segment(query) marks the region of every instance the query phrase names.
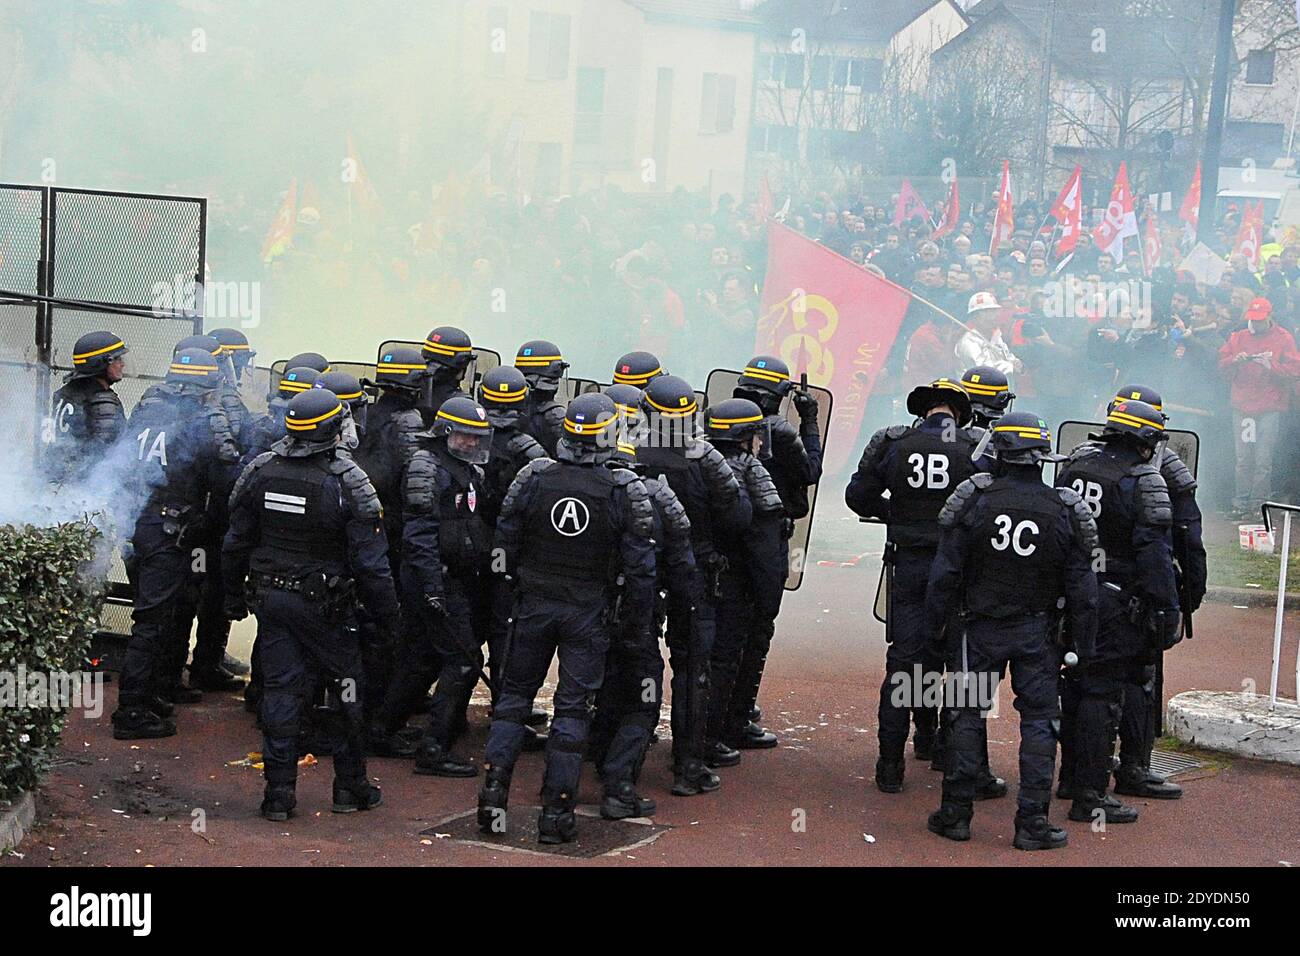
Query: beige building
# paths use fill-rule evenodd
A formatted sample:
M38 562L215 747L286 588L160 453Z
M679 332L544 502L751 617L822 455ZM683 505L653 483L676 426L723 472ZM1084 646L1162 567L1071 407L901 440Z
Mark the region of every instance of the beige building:
M460 29L468 87L490 113L492 182L530 195L557 196L608 184L633 192L658 192L681 188L739 195L744 187L757 21L741 0L504 0L463 5Z

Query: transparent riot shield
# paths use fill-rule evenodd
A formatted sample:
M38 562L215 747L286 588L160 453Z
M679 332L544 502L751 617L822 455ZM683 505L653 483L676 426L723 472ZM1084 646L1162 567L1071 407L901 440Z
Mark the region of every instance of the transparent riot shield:
M790 553L790 567L785 586L786 590L796 590L802 582L817 495L817 484L808 488L809 512L805 517L797 520L789 543ZM730 398L742 372L733 370L715 369L709 373L703 398L705 405ZM833 407L833 395L828 389L809 384L808 390L817 397L818 405L818 421L824 449ZM782 414L797 427L799 419L791 399L787 396L782 408Z
M555 401L566 406L571 400L579 395L602 391L606 386L592 379L572 377L567 375L561 379L560 386L555 395Z
M1177 454L1185 464L1194 478L1197 474L1199 453L1199 436L1194 432L1186 430L1167 429L1164 434L1167 446ZM1105 426L1101 423L1070 420L1062 423L1057 430L1057 449L1061 454L1066 454L1093 435L1100 433ZM1058 464L1057 473L1064 464Z
M340 361L330 360L330 369L349 373L361 380L373 381L376 373L376 364L372 363L352 361ZM271 365L267 389L268 396L278 389L279 381L286 370L285 365L287 360L278 360Z

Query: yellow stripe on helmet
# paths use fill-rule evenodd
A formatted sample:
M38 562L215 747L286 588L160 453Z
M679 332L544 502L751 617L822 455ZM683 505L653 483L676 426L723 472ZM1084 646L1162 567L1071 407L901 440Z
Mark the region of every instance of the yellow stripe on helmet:
M709 427L719 427L728 428L732 425L758 422L762 422L763 416L759 415L728 419L712 418L709 421Z
M83 364L89 359L102 354L124 347L124 344L120 339L111 345L98 349L82 353L73 353L73 359L74 365Z
M472 346L457 346L425 339L424 346L426 350L434 352L438 354L453 355L458 353L471 351Z
M482 395L495 401L501 403L513 403L525 400L527 396L527 390L523 389L513 393L505 391L501 391L495 390L485 385L481 386Z
M451 421L455 423L460 424L478 429L488 430L493 426L488 422L462 418L450 414L440 409L436 414L436 418Z
M515 367L520 367L530 365L545 365L557 361L563 361L562 355L546 356L539 356L531 355L529 356L517 356L514 361Z
M1141 394L1137 392L1133 392L1128 395L1116 395L1114 400L1117 402L1138 401L1145 401L1141 398ZM1148 402L1155 410L1162 411L1162 405L1157 403L1152 403Z
M617 417L611 417L602 422L593 424L572 422L566 417L564 421L565 430L572 434L583 435L591 434L602 431L606 428L618 421Z
M1051 434L1049 430L1030 427L1013 425L1011 426L995 426L994 432L1007 432L1012 433L1024 438L1042 438L1047 440L1051 440Z
M653 408L667 417L683 417L695 412L697 408L697 403L693 398L688 405L677 408L670 408L657 403L648 395L644 398Z
M286 416L286 428L290 430L309 430L317 424L332 417L342 411L341 404L335 406L331 411L311 419L294 419Z
M653 378L662 373L662 367L656 366L653 370L643 373L614 373L614 381L616 384L643 385Z
M335 393L337 398L343 401L353 401L362 398L364 394L363 390L352 393Z
M280 390L301 391L309 390L313 387L312 383L298 380L282 379L279 386Z
M170 371L182 374L205 375L207 372L219 370L216 365L189 365L177 363L173 363L170 367Z
M410 371L419 371L426 370L427 366L422 364L384 363L379 363L376 368L378 373L384 373L388 372L399 373Z
M769 369L747 366L743 374L748 376L762 379L774 382L786 381L790 379L789 374Z
M1108 416L1107 420L1114 423L1132 425L1137 427L1146 426L1155 428L1163 431L1165 427L1163 423L1151 421L1132 415L1123 412L1113 411Z

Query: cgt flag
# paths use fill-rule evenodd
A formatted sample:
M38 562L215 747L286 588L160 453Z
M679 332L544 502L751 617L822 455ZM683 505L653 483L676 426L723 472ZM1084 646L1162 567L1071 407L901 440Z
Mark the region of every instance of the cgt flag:
M1004 161L997 198L997 203L990 244L989 255L995 257L1000 245L1009 242L1014 232L1014 209L1009 172L1009 161Z
M1061 234L1057 246L1057 255L1062 257L1074 251L1081 229L1081 167L1077 165L1050 210L1050 215L1057 220L1061 228Z
M1244 202L1241 225L1232 252L1244 255L1252 270L1258 269L1259 250L1262 243L1263 227L1263 200L1261 199L1253 209L1249 202Z
M912 297L908 291L777 222L768 221L768 262L754 352L782 357L796 375L806 372L810 383L829 389L836 398L827 438L826 471L840 469L852 456L866 403L881 368L892 347Z
M954 231L958 226L960 218L960 206L958 182L955 175L939 222L931 238L938 239Z
M1092 233L1097 251L1110 254L1116 263L1123 262L1123 244L1125 238L1139 236L1132 192L1128 180L1126 162L1121 161L1113 187L1111 197L1102 220Z
M918 217L923 221L930 221L931 217L923 202L908 179L904 178L900 189L892 223L896 227L900 227L904 222Z

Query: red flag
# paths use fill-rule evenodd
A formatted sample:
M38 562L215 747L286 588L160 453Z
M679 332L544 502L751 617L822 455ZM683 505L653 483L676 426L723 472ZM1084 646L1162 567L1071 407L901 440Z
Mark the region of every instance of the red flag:
M931 239L939 239L955 230L958 226L960 219L960 209L958 185L957 179L954 175L947 201L944 207L940 221L933 234Z
M1252 271L1258 268L1259 247L1262 243L1263 223L1263 207L1261 199L1253 209L1248 202L1243 204L1243 218L1232 251L1244 255L1249 263Z
M769 257L755 344L755 353L781 356L795 371L806 370L811 383L828 388L835 394L835 406L828 432L826 471L833 472L849 461L868 398L913 296L905 289L861 267L790 228L769 219L768 234Z
M998 246L1002 243L1009 241L1014 232L1014 212L1009 174L1009 161L1004 161L1002 170L1001 183L998 191L997 206L990 245L989 256L996 256Z
M1179 218L1188 224L1192 231L1198 229L1200 203L1201 199L1201 167L1198 163L1192 180L1179 211Z
M271 226L266 234L261 250L261 258L264 263L268 263L277 256L284 253L291 246L297 212L297 186L295 178L291 184Z
M1161 244L1158 231L1157 215L1153 212L1147 217L1143 247L1145 272L1147 276L1151 275L1154 269L1159 265L1161 253Z
M1050 210L1050 215L1061 224L1061 237L1057 245L1058 255L1063 256L1073 251L1076 245L1081 229L1081 168L1078 164L1058 196Z
M909 180L905 178L902 183L892 223L896 227L913 218L920 218L924 221L930 220L930 215L920 197L915 191Z
M1101 223L1094 229L1092 234L1097 250L1110 254L1117 264L1123 261L1123 242L1125 238L1139 235L1133 199L1127 176L1126 163L1122 161L1119 168L1106 211Z

